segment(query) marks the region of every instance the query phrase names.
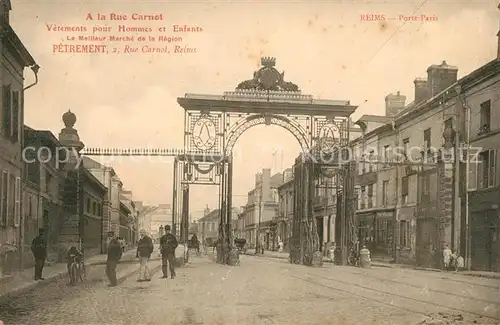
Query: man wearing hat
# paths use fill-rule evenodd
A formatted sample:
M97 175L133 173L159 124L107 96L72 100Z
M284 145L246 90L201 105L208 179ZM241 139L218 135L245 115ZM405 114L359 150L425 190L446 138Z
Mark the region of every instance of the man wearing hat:
M31 250L33 254L35 261L35 271L34 278L36 281L45 279L42 276L45 260L47 256L47 247L44 234L44 229L40 227L39 231L39 235L33 239L31 246Z
M171 234L171 228L169 225L165 225L164 230L165 228L165 233L160 239L160 246L162 257L162 271L163 275L162 278L167 279L168 277L168 269L170 269L171 276L172 280L176 275L174 266L175 262L175 250L178 245L178 243L174 235Z

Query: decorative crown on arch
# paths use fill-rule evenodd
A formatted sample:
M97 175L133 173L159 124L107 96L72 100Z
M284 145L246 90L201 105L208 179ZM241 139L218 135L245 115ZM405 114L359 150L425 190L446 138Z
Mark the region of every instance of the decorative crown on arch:
M274 67L276 63L276 58L272 57L261 57L261 63L262 67L257 71L255 71L253 79L247 80L240 83L236 88L238 90L248 89L264 91L287 91L300 92L300 91L297 85L293 83L284 80L284 71L281 73Z
M276 62L276 58L272 57L262 57L261 60L261 64L263 67L270 68L275 66Z

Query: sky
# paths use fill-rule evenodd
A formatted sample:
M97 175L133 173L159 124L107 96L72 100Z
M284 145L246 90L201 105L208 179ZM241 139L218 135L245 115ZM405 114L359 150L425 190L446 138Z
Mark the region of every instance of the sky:
M40 67L39 83L25 93L25 124L35 129L50 130L57 136L63 126L61 115L69 109L77 115L76 128L86 147L121 148L183 148L184 112L175 99L187 93L210 94L218 95L234 89L238 83L251 78L260 65L260 56L276 56L276 69L286 71L285 79L298 85L303 93L319 99L349 100L358 108L353 118L366 114L384 115L385 95L398 91L407 96L407 104L413 100L413 81L415 77L426 77L426 67L444 61L459 68L460 78L496 57L500 12L497 1L334 1L202 1L74 1L12 0L11 24ZM47 24L66 26L110 26L114 29L118 25L153 27L180 25L200 26L204 32L182 34L184 45L197 49L196 53L182 54L116 53L108 54L52 53L54 44L71 44L67 36L93 35L89 33L48 31ZM278 126L254 126L241 136L235 146L233 201L235 206L245 205L247 193L254 187L255 174L263 168L272 168L274 173L291 166L301 147L292 135ZM152 204L172 202L172 157L151 162L116 156L110 163L118 173L125 187L133 191L134 199ZM190 209L195 217L207 206L216 209L219 190L215 187L194 186L191 190ZM163 14L163 21L86 21L87 13L108 15L112 13L133 14ZM437 21L400 21L399 16L422 15L437 17ZM386 21L362 21L361 14L385 15ZM26 69L26 83L33 82L33 75ZM124 35L128 33L109 32L94 35ZM152 35L176 36L171 31Z

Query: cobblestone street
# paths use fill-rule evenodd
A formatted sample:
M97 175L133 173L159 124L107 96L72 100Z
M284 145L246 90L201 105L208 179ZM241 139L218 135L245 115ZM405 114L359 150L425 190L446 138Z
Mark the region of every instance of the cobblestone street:
M129 277L117 288L108 288L104 279L104 266L95 266L89 272L87 283L78 287L67 287L63 280L40 287L36 291L14 300L0 308L0 317L7 324L352 324L417 324L424 321L428 324L442 324L447 320L454 324L495 324L499 323L500 289L498 280L466 277L452 274L435 274L416 271L384 268L373 268L368 270L328 265L320 269L288 264L285 260L243 256L239 267L231 267L215 264L206 257L194 257L191 265L178 270L178 278L165 280L158 278L161 274L157 272L150 283L137 283L135 275ZM118 266L133 269L136 265L124 265ZM154 260L153 267L160 262Z

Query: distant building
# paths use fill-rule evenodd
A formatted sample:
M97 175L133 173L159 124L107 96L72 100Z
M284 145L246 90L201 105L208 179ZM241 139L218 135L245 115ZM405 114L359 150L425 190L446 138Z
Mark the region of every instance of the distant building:
M130 232L130 239L129 243L134 246L138 239L139 233L138 235L139 230L138 225L138 211L135 203L133 200L133 192L130 190L123 189L121 195L121 202L126 205L130 211L130 217L131 219L129 224Z
M278 188L279 201L278 216L277 220L278 222L278 232L277 230L278 241L282 241L284 245L284 248L287 252L289 248L289 241L291 237L291 227L294 214L294 202L295 184L294 179L293 170L294 169L290 168L283 171L284 178L282 184Z
M120 231L120 205L123 189L123 184L114 169L109 166L105 166L89 157L85 156L83 158L83 163L92 174L95 177L107 188L107 196L103 205L103 232L104 234L103 239L104 254L107 248L107 236L108 232L113 232L118 235Z
M199 240L203 242L206 238L218 238L218 228L220 220L220 209L215 209L206 214L204 217L198 220L198 224Z
M190 222L189 230L189 234L196 234L198 237L199 225L198 220L195 220Z
M278 221L278 203L279 199L278 188L283 182L283 174L279 173L271 176L271 169L263 169L262 172L255 175L255 188L248 192L248 197L247 202L240 216L238 225L244 228L236 230L239 234L243 233L246 240L250 247L255 247L257 232L259 232L260 243L263 243L265 249L272 249L274 240L276 246L277 239L271 231L271 224Z
M134 220L133 218L131 209L129 208L125 202L120 202L120 229L118 234L117 234L120 238L124 239L126 244L129 245L133 242L133 224Z
M206 238L218 238L219 225L220 221L221 215L220 209L215 209L211 211L207 207L205 210L205 216L198 220L198 232L197 236L202 243ZM231 225L233 233L233 236L236 235L236 229L238 222L239 209L237 207L233 207L232 212L232 223Z
M151 234L152 236L156 237L160 236L159 230L160 226L168 225L172 227L172 213L171 204L160 204L154 209L148 213L149 229L147 229Z
M135 207L136 205L137 221L137 228L139 232L142 229L146 230L147 228L149 231L150 227L148 223L146 226L146 220L147 222L145 210L147 208L142 201L134 201Z

